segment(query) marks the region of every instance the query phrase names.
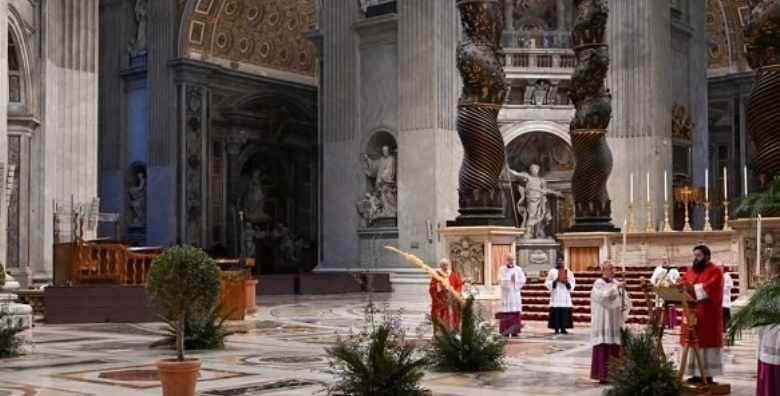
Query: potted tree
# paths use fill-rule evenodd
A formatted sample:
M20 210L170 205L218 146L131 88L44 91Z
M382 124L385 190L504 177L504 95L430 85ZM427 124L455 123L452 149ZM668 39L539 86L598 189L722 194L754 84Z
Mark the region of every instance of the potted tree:
M163 396L185 396L194 395L201 362L198 358L184 358L184 348L186 319L188 315L204 315L214 307L219 293L219 268L205 252L195 247L181 245L170 248L153 260L147 279L146 290L150 303L157 309L170 315L176 327L176 343L177 357L173 359L159 359L156 364L157 370L162 383Z

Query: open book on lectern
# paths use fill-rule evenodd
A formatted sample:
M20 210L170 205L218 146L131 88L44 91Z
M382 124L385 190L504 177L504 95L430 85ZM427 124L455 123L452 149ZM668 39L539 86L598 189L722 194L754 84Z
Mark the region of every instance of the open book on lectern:
M683 285L671 285L667 286L653 286L653 292L667 304L682 305L683 300L690 305L694 305L697 301L687 293Z

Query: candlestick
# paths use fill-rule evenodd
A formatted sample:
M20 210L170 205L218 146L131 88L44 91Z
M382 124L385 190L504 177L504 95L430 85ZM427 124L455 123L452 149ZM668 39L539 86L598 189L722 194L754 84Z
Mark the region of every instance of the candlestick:
M725 199L724 204L724 221L723 228L722 228L724 231L731 230L731 228L729 224L729 201Z
M629 206L628 231L629 232L637 232L636 225L635 215L634 211L634 207L631 203Z
M664 170L664 202L667 202L668 198L668 185L667 172L668 171Z
M685 210L685 222L684 226L683 231L692 231L692 230L689 217L689 206L688 202L684 202Z
M646 174L646 199L649 203L650 199L650 174L649 170Z
M708 168L705 168L705 198L704 196L705 201L708 201L709 199L709 195L708 190L709 192L709 185Z
M655 230L653 225L652 210L652 205L649 199L646 203L645 226L645 232L650 233L654 232Z
M704 202L705 212L705 218L704 231L712 231L712 227L710 221L709 213L710 209L710 204L709 200Z
M762 224L762 218L759 213L757 223L757 230L756 263L755 277L760 277L761 269L761 248L762 236L761 232Z
M669 211L669 203L665 201L663 204L664 218L663 226L663 230L664 232L668 232L672 231L672 229L670 225L668 213Z
M724 192L723 196L724 201L728 201L728 191L727 172L727 168L723 166L723 192Z
M633 204L634 200L634 175L632 172L630 175L630 203Z
M627 242L626 220L624 218L623 227L623 234L622 255L621 259L622 263L622 270L625 275L626 250Z
M743 191L743 195L746 196L748 195L748 177L747 166L744 166L743 169L743 184L744 182Z

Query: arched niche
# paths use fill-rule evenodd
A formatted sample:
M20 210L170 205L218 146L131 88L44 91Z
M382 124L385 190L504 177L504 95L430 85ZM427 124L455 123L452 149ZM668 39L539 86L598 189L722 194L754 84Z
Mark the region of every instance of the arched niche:
M387 130L383 129L379 129L371 133L365 144L365 153L371 156L377 156L382 155L382 148L387 146L392 154L397 154L397 143L393 134Z
M244 212L247 220L265 230L273 229L279 223L287 225L292 219L288 219L289 179L289 171L285 160L264 147L254 146L244 152L242 156L240 174L239 210Z
M398 146L394 135L388 130L380 128L369 134L364 146L363 161L363 170L365 178L365 190L364 195L358 198L357 207L358 212L366 227L397 227L398 192L397 187L397 176Z

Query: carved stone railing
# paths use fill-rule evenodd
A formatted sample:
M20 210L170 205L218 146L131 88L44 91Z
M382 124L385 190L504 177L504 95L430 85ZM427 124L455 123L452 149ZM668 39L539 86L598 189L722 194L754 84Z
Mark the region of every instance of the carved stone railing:
M572 50L568 49L537 49L515 48L507 48L503 50L505 57L505 70L509 73L514 73L526 71L533 72L539 72L539 69L565 69L558 72L571 74L576 64L575 56Z

